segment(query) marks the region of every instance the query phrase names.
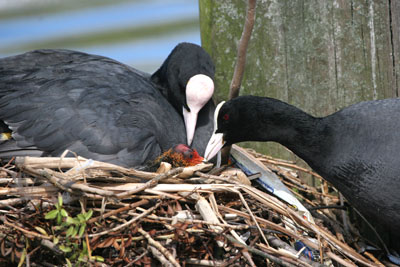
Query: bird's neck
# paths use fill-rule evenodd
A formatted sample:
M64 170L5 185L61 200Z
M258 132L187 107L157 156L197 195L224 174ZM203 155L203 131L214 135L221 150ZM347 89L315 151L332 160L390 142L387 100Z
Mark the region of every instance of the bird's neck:
M279 143L290 149L294 153L305 161L311 166L314 166L314 161L317 155L321 153L325 148L326 141L324 137L329 138L329 136L324 136L330 131L326 131L323 123L323 119L314 117L301 110L298 108L282 102L281 105L277 105L275 110L273 112L273 117L264 119L269 122L267 128L261 130L269 132L267 134L270 139L264 141L274 141Z

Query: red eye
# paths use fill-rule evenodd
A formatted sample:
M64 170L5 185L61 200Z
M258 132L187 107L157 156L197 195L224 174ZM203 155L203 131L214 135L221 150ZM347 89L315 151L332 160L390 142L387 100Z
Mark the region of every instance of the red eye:
M223 118L225 121L229 120L229 114L225 114L223 117Z

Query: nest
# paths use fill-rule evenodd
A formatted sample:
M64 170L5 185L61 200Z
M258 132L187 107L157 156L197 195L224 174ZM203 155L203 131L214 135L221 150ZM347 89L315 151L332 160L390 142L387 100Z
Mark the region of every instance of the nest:
M274 196L239 179L239 172L225 172L221 169L212 169L212 164L202 164L192 167L177 167L162 173L144 172L82 158L18 158L2 167L0 206L0 265L55 266L65 265L96 266L298 266L373 266L382 265L378 258L367 252L359 253L355 241L359 240L357 233L345 231L343 222L345 213L341 210L312 209L317 206L336 205L339 201L338 194L322 181L321 186L313 187L304 184L298 177L299 172L310 173L318 178L319 176L292 163L275 159L249 151L258 160L276 174L311 212L315 222L309 221L294 208Z

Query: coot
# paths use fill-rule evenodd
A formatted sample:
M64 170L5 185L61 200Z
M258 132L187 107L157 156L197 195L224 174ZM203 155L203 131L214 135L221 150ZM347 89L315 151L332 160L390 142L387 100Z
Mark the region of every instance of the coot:
M137 70L114 60L105 57L67 50L38 50L15 56L0 59L0 126L4 133L12 129L12 139L4 141L0 144L0 158L21 155L46 155L59 156L66 148L82 156L130 167L140 166L156 158L163 152L177 144L184 143L190 144L202 154L213 130L213 121L214 105L211 98L213 91L214 66L210 56L199 46L188 42L177 45L159 69L152 75Z
M242 96L226 102L219 111L217 118L217 129L206 148L205 159L211 159L222 146L244 141L275 141L287 147L305 161L318 173L337 188L356 209L360 212L376 227L384 230L399 239L400 234L400 99L391 99L363 102L350 106L326 117L316 118L291 105L272 98L251 96Z

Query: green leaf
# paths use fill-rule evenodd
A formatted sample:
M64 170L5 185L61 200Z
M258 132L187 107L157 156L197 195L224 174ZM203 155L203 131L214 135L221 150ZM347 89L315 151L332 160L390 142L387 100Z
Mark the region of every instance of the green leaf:
M23 266L24 262L25 262L26 256L27 252L26 254L26 249L24 248L23 252L20 259L18 266L19 267Z
M93 256L93 257L95 260L96 261L100 262L104 262L104 258L100 256Z
M72 265L70 261L68 260L70 259L65 258L66 262L68 267L72 267Z
M86 262L87 261L86 256L87 255L81 254L80 254L78 258L78 261L82 262Z
M73 224L77 224L79 222L77 220L69 216L68 216L66 220L66 223L69 225Z
M62 245L59 246L59 247L61 251L65 252L63 253L68 253L72 251L73 250L69 247Z
M53 210L49 212L45 215L45 219L53 219L57 217L58 211L59 210Z
M79 226L75 226L73 229L73 233L72 236L76 236L78 232L79 228Z
M58 212L56 221L59 226L62 222L62 217L60 212Z
M86 226L86 224L82 224L84 225L81 225L79 231L78 236L81 237L83 236Z
M68 215L67 211L66 210L62 208L60 211L60 212L63 217L67 217Z
M66 232L66 237L73 236L74 228L73 226L70 226Z
M85 216L82 214L78 214L77 216L77 220L78 219L80 223L85 222Z
M58 204L60 208L62 207L63 203L63 199L61 194L59 194L58 197Z
M86 242L82 242L82 248L83 252L87 253L87 246Z
M86 221L87 221L91 218L93 214L93 210L92 209L90 210L84 214L85 220Z
M56 246L57 245L59 241L59 238L55 236L54 235L53 242Z

